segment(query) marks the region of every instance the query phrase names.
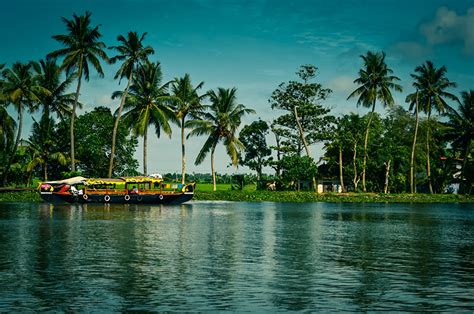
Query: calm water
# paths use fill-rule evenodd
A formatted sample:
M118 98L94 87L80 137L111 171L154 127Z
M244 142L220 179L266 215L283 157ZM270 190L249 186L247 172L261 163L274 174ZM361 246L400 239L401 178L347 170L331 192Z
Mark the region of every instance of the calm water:
M474 310L474 209L472 204L388 204L341 204L309 203L303 204L257 203L194 202L185 205L148 207L134 206L57 206L28 203L0 203L0 311L56 310L63 311L116 311L131 310L182 311L229 310L247 311L336 310Z

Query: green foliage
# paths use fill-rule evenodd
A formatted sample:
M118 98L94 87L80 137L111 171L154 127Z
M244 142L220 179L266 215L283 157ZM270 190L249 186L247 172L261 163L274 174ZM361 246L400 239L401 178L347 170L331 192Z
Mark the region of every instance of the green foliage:
M111 149L111 141L110 132L114 123L114 119L109 108L101 107L97 107L92 111L78 117L76 125L77 143L77 158L78 168L83 175L91 177L107 177L108 169L109 156ZM120 124L117 135L117 145L116 149L117 155L113 176L134 175L138 166L138 162L133 158L138 142L136 138L129 135L128 130L124 124ZM67 149L68 143L68 131L69 125L67 121L59 123L55 135L56 140L58 140L63 150Z
M316 76L317 68L312 65L305 65L300 67L297 74L301 81L282 82L274 92L269 100L272 109L281 110L286 112L274 120L272 124L272 131L276 133L281 140L278 149L284 153L301 153L304 147L303 136L308 145L328 139L332 131L332 127L334 122L334 117L327 115L331 110L320 105L322 101L326 100L332 91L318 83L311 82ZM297 116L302 129L302 135L297 123Z
M305 156L301 156L294 154L292 155L287 155L282 158L280 162L280 167L282 171L282 179L286 182L291 184L289 185L294 185L296 181L305 180L310 180L317 175L318 170L316 165L314 161L311 157ZM296 184L294 187L296 188Z
M268 124L265 121L260 120L252 122L250 125L245 125L239 134L239 139L245 147L245 150L243 154L239 155L239 163L257 172L257 180L259 180L261 176L263 167L269 163L269 161L273 159L270 157L271 153L271 149L267 145L266 140L266 136L269 132Z

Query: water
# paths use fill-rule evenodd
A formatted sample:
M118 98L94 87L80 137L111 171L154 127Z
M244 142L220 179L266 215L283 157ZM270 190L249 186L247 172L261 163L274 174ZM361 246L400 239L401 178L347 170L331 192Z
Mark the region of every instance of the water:
M0 203L0 311L137 311L198 311L221 310L244 311L386 310L399 311L433 310L442 311L474 310L474 209L472 204L399 204L255 203L193 202L179 206L93 206L36 204L32 203Z

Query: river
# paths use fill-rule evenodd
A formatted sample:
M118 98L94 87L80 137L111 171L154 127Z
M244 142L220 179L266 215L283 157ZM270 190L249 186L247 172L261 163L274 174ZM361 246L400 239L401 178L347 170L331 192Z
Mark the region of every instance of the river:
M0 203L0 311L71 311L75 312L160 311L349 311L372 310L411 311L428 310L445 311L474 310L474 209L472 204L366 204L195 202L176 206L53 205L42 203Z

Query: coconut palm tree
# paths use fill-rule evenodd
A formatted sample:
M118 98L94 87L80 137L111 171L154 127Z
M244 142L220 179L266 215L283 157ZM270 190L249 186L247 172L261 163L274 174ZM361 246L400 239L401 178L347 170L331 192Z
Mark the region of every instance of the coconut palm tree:
M169 103L174 99L169 95L167 90L170 82L162 85L162 75L160 63L147 61L142 65L134 78L133 83L129 89L129 94L123 108L128 111L123 116L124 122L131 127L135 134L142 136L144 141L143 150L143 174L147 176L147 136L149 126L154 126L156 135L159 139L162 131L169 136L171 136L172 130L169 122L179 123ZM123 97L123 91L114 92L112 98Z
M51 118L46 115L43 115L39 123L34 121L32 128L32 133L29 139L26 143L30 152L32 157L27 166L27 171L30 172L39 165L42 166L44 179L46 182L48 179L48 167L50 161L55 161L62 165L67 164L67 158L61 151L55 151L55 146L51 135L54 122Z
M18 113L18 127L15 141L7 159L7 161L1 183L5 185L11 163L20 143L21 135L23 124L23 117L25 109L33 110L33 104L40 101L40 95L46 95L50 94L49 91L39 85L37 81L37 77L32 74L32 63L28 63L24 64L16 61L11 68L4 69L2 72L3 79L2 86L2 97L6 102L14 105Z
M433 193L431 178L430 157L430 135L431 127L430 122L431 114L434 109L440 113L443 113L448 106L445 99L457 100L456 96L446 91L446 89L456 87L456 84L450 81L446 76L447 70L445 66L438 68L435 67L432 61L426 61L425 63L415 68L415 73L411 75L414 80L413 86L418 90L418 101L420 108L427 116L426 146L427 166L427 175L430 194ZM415 93L408 96L407 99L412 100L417 97Z
M54 57L64 57L61 69L66 69L66 75L74 73L77 79L77 84L74 102L72 107L70 129L71 153L71 171L75 172L74 126L76 111L81 87L82 77L88 82L90 71L90 64L97 71L100 77L105 76L100 63L100 59L107 61L109 60L104 50L105 44L98 39L102 36L99 30L99 26L91 27L91 12L86 12L85 15L78 16L75 13L70 21L63 17L62 19L66 26L68 33L63 35L55 35L51 37L58 41L66 47L52 52L47 56Z
M459 102L458 110L448 106L447 108L446 115L450 120L445 124L448 125L447 136L452 142L452 147L461 151L461 157L463 161L462 173L464 178L466 175L466 167L468 158L472 148L472 142L474 139L474 90L464 91L461 94L462 102Z
M175 79L171 87L172 95L176 98L174 107L177 118L180 120L181 134L182 165L182 174L181 178L183 185L185 182L186 165L185 150L185 137L186 119L188 115L192 119L199 119L203 109L202 101L208 94L199 95L197 90L201 89L204 84L202 81L194 87L191 81L190 75L186 73L184 77Z
M195 163L197 165L202 163L210 151L211 155L211 169L213 181L213 190L216 191L216 181L214 159L215 150L219 142L222 141L231 159L233 165L238 165L238 152L245 148L236 135L237 129L241 123L241 118L246 114L255 113L254 110L245 108L243 104L237 104L236 92L236 88L229 89L219 88L215 91L209 91L208 95L212 105L206 106L207 111L202 116L202 120L189 121L189 126L194 128L188 136L192 136L207 135L208 137L197 157Z
M114 159L115 155L116 137L120 119L122 112L134 74L141 62L147 60L148 55L153 54L154 52L153 48L149 46L144 47L142 43L147 33L140 36L135 32L129 32L126 38L120 34L117 38L121 45L111 47L111 49L115 49L119 54L110 59L110 63L115 63L118 61L123 61L114 78L120 80L126 77L128 80L127 85L122 95L119 107L117 113L112 134L112 142L110 160L109 165L108 176L112 177Z
M401 79L393 75L393 70L388 67L385 61L385 52L379 52L375 53L368 50L367 54L360 57L363 59L364 67L359 70L359 77L353 82L360 86L350 94L347 99L358 96L357 106L362 105L371 109L365 133L364 152L362 175L362 181L363 191L366 192L366 179L367 149L370 126L372 121L376 103L378 99L382 103L384 107L393 105L394 103L391 90L402 92L402 88L399 84L395 83Z
M61 79L61 68L57 63L55 58L48 57L44 60L40 60L39 63L34 62L33 66L37 74L38 84L49 91L51 92L47 95L45 94L41 95L40 100L43 107L43 115L49 118L51 113L54 113L59 119L63 120L65 116L70 116L71 112L71 108L74 102L74 93L66 93L75 78L71 75L67 76L63 82ZM82 106L79 102L78 105L81 109Z

